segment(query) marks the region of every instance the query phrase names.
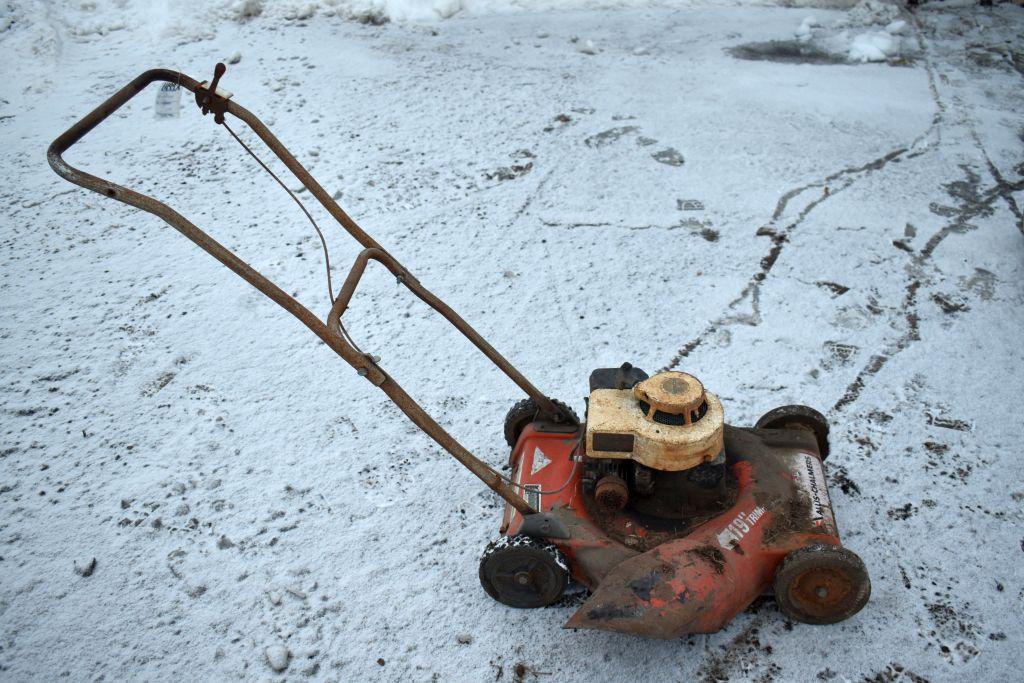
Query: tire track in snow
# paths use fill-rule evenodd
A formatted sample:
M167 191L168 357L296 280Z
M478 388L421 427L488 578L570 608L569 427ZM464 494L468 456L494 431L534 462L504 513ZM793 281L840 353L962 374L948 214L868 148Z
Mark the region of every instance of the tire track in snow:
M759 270L754 273L739 295L726 306L726 312L706 326L704 330L680 348L666 365L660 368L658 372L674 369L710 336L723 328L736 324L755 326L761 323L760 294L762 285L776 264L792 234L817 206L862 179L882 169L894 161L919 156L935 146L930 144L927 149L918 149L921 142L931 136L938 129L938 119L934 119L928 129L914 140L910 145L899 147L862 165L843 168L824 177L789 190L779 199L768 223L757 231L757 236L767 236L771 238L771 246L760 262ZM779 230L774 227L785 213L789 205L796 197L813 188L822 188L822 192L803 207L794 221ZM750 312L737 312L737 308L749 299Z
M584 355L578 345L581 338L585 338L580 332L578 323L571 311L567 310L567 303L566 298L557 295L557 284L556 277L551 266L553 262L550 246L543 236L540 241L541 247L544 253L544 258L543 262L548 280L556 284L551 289L556 295L553 297L565 330L572 330L573 351L579 358ZM542 177L534 191L530 193L523 205L509 226L511 228L515 223L529 208L535 199L541 195L547 184L554 176L561 166L560 162L556 160L551 169Z
M919 331L918 292L922 284L922 272L931 260L935 251L946 238L953 234L960 234L974 231L978 227L970 223L973 218L990 216L994 211L993 204L1004 195L1005 185L1012 191L1024 191L1024 180L1008 184L997 184L981 192L977 191L978 176L969 166L963 166L967 181L954 181L946 186L952 195L961 200L960 205L952 220L935 233L907 267L910 278L901 305L907 325L905 333L890 343L882 353L872 356L834 405L831 412L840 412L858 399L869 378L877 374L892 358L906 350L913 342L920 339Z
M1007 181L995 166L983 145L975 127L967 113L965 104L959 96L953 94L953 101L960 113L959 120L967 130L969 137L986 163L987 169L996 184L980 193L977 189L980 178L969 166L962 166L966 180L952 182L945 185L947 192L960 202L951 220L934 234L907 267L909 279L901 305L907 325L904 333L888 344L883 352L872 356L833 406L831 413L841 412L859 398L868 380L879 372L895 356L904 351L914 342L920 340L919 329L918 292L922 283L922 273L940 244L950 235L972 231L977 228L969 222L976 217L987 217L994 212L994 203L1002 198L1018 221L1018 227L1024 234L1024 221L1012 193L1024 190L1024 179L1013 182ZM917 30L917 41L925 62L931 92L937 107L936 124L945 118L947 110L939 95L936 83L936 70L923 35L924 27L916 13L912 18Z
M556 158L550 169L542 175L533 189L527 193L525 200L506 223L502 232L503 235L514 235L513 229L516 225L529 211L534 202L541 196L547 185L559 170L561 165ZM565 329L573 332L570 337L575 345L580 336L578 328L573 317L567 309L564 297L556 296L551 297L557 308L558 314ZM552 259L550 247L542 236L538 241L544 253L542 264L546 274L547 281L551 283L550 291L557 293L557 281L550 266ZM580 355L579 346L574 346L573 353Z
M974 122L964 114L964 123L968 130L969 136L985 162L988 171L996 183L994 188L1007 205L1008 208L1017 220L1018 229L1024 235L1024 216L1013 195L1018 189L1015 184L1007 181L992 160L981 140ZM963 110L965 106L962 100L958 95L954 95L954 102ZM1024 163L1020 163L1015 169L1019 174L1024 175Z
M760 300L761 286L776 263L792 233L819 204L861 179L881 170L892 161L919 157L938 147L942 141L942 124L947 114L947 107L939 95L935 68L925 44L921 22L916 15L911 15L911 19L917 29L916 36L924 61L929 90L936 109L929 126L907 146L898 148L864 165L844 168L823 178L794 188L783 194L778 201L768 224L757 231L757 235L771 237L772 244L767 255L761 259L760 267L737 297L727 305L727 312L707 325L705 329L679 349L669 362L659 372L674 369L709 337L723 328L738 323L755 326L761 323ZM807 204L800 212L795 221L779 231L773 229L792 201L806 191L821 186L826 192ZM750 313L729 314L748 298L750 299ZM876 373L886 363L875 356L864 369L873 368ZM916 286L910 285L904 298L916 301ZM832 189L828 184L838 180L842 181L838 188Z
M1013 196L1012 184L1007 181L992 161L990 156L981 141L973 121L964 113L961 120L967 128L971 139L986 162L987 169L996 182L1001 195L1012 213L1017 218L1019 231L1024 235L1024 214ZM929 88L937 108L936 116L939 120L946 115L946 107L939 96L936 79L937 71L924 35L925 27L919 16L914 12L908 12L904 14L916 28L915 37L920 52L923 57L929 82ZM1004 52L998 51L1015 71L1024 77L1024 60L1016 52L1010 51ZM962 99L957 95L953 95L954 103L965 113L965 106ZM1024 175L1024 164L1020 164L1015 169L1019 174ZM983 30L981 26L975 21L976 28ZM941 74L944 80L949 80L946 74Z

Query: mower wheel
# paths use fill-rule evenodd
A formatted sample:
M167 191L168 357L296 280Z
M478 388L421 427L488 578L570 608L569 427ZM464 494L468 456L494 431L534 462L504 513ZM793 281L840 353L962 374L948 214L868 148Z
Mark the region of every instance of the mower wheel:
M829 451L829 425L827 419L818 411L808 406L800 405L788 405L778 407L767 412L755 424L756 429L800 429L811 432L815 437L818 444L820 458L823 462L827 458Z
M519 401L513 405L507 414L504 423L504 435L509 447L514 449L522 430L535 419L539 409L535 401L531 397ZM569 406L560 401L551 399L557 406L573 416L577 423L579 422L578 416Z
M817 544L795 550L785 557L779 566L774 583L775 598L782 612L794 620L811 624L831 624L847 619L861 610L870 597L871 585L866 568L859 556L846 548L821 544Z
M560 598L568 582L567 562L561 552L551 543L524 535L501 537L487 546L480 561L479 577L484 590L497 601L514 608L535 608L549 605Z

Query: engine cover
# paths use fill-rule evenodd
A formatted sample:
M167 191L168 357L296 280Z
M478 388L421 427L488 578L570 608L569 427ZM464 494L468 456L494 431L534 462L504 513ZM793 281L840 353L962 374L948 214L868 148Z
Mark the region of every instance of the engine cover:
M669 472L686 470L716 459L724 449L724 414L721 402L713 393L706 392L698 379L686 373L670 371L661 373L639 382L631 388L596 388L590 393L586 424L586 453L591 458L632 460L652 469Z

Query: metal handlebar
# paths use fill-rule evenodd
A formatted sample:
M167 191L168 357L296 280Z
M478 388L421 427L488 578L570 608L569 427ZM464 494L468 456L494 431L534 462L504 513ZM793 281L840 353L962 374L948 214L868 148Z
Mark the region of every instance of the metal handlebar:
M538 390L513 366L447 305L423 287L391 255L356 224L259 119L220 91L217 84L224 72L223 64L218 66L210 86L173 70L157 69L144 72L60 135L47 149L48 162L55 172L72 183L156 215L299 320L360 374L382 390L417 426L523 515L537 512L489 466L474 456L449 434L370 357L351 344L341 328L340 320L370 259L381 262L418 297L449 321L537 403L541 414L556 422L574 421ZM175 83L195 94L197 103L204 113L213 113L216 123L223 123L225 114L230 114L245 123L288 168L342 227L364 247L346 280L329 314L326 324L278 286L166 204L154 198L75 168L64 160L63 154L89 132L155 81Z
M536 402L540 413L557 422L572 421L572 416L563 413L551 399L541 393L457 313L427 289L390 254L381 248L369 248L363 250L357 257L328 315L327 324L332 331L342 335L340 319L347 308L369 261L374 260L385 266L396 278L399 283L404 285L418 298L432 308L448 321Z

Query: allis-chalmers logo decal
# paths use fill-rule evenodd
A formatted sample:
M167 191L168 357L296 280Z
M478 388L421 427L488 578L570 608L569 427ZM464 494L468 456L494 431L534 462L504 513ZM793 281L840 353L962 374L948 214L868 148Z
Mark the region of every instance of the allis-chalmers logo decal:
M825 482L823 468L818 458L808 454L800 454L795 460L794 467L797 481L810 500L809 512L811 524L833 535L836 533L836 524Z

